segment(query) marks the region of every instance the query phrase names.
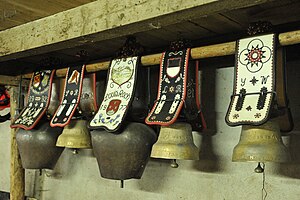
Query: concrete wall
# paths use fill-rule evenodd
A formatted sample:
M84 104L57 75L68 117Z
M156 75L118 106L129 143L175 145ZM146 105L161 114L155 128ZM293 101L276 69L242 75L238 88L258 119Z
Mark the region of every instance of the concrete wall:
M25 170L29 173L37 175L35 183L27 182L27 194L45 200L117 199L121 200L136 199L143 199L148 200L152 199L171 200L197 199L206 200L234 200L241 199L250 200L262 198L262 174L253 173L256 163L231 163L232 148L238 143L241 127L232 128L227 126L223 120L228 106L233 84L233 60L230 56L230 63L226 63L226 59L219 59L201 63L201 72L203 79L203 107L208 126L208 130L204 133L193 133L196 145L200 147L200 161L178 161L179 168L175 169L169 167L169 162L163 160L151 159L144 172L142 179L125 181L125 188L121 189L119 181L109 180L101 178L99 172L96 160L91 151L87 150L80 151L78 155L73 155L71 150L65 149L54 171L46 170L40 176L32 170ZM299 121L300 115L300 89L298 85L300 74L298 67L300 61L293 61L288 63L288 90L295 123L295 128L292 135L284 137L284 141L291 150L293 159L291 163L282 164L266 163L265 186L268 200L279 200L283 199L296 200L300 199L300 157L298 151L300 140L300 125ZM9 167L9 132L8 123L0 124L0 162L1 175L0 190L8 191L9 187L8 179Z

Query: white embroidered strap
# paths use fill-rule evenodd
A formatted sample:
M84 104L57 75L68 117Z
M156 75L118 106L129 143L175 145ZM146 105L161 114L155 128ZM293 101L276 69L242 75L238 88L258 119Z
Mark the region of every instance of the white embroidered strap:
M252 125L259 125L268 120L269 114L273 99L275 90L275 78L274 55L274 48L275 44L274 40L275 36L274 34L269 34L267 35L257 36L239 40L237 44L236 62L235 71L234 90L226 117L227 124L232 126L237 125L249 124Z
M121 124L131 103L135 86L137 70L138 57L130 57L126 58L116 59L112 60L109 71L107 86L104 98L97 113L94 117L89 124L89 128L93 129L98 128L103 128L110 132L117 131Z

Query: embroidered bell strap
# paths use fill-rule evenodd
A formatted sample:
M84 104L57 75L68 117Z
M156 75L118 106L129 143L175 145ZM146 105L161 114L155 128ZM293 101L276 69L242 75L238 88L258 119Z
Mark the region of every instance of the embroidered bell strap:
M186 119L191 125L193 131L200 131L206 128L206 124L204 119L203 114L201 111L200 101L199 94L199 80L198 73L199 65L199 61L189 61L187 77L186 96L186 98L184 102L183 112Z
M288 132L292 130L294 126L293 120L291 112L289 105L286 88L286 67L285 62L286 64L285 57L285 50L282 46L277 49L276 62L276 94L277 108L279 112L278 117L278 121L280 128L281 132Z
M29 130L35 127L46 111L50 101L52 82L55 70L45 70L43 71L34 72L29 86L27 104L16 119L11 123L11 128L22 128L26 130Z
M270 34L264 35L242 39L237 42L234 88L229 107L225 118L228 125L232 126L249 124L247 125L259 125L264 123L268 120L274 96L275 96L275 68L274 64L275 58L274 54L275 44L275 34Z
M63 127L67 125L70 121L79 103L82 89L83 78L84 76L85 65L82 66L70 67L69 67L67 71L64 88L63 96L59 106L56 111L50 123L51 127Z
M92 129L103 128L109 132L113 132L117 131L120 127L122 122L125 117L134 95L134 91L136 83L137 70L139 59L139 57L131 57L115 59L111 62L109 69L108 76L108 80L105 94L102 102L97 113L89 123L89 128Z
M160 66L160 73L158 91L158 96L156 101L151 111L146 118L145 122L150 125L163 125L165 126L174 123L179 115L185 99L186 94L187 70L190 49L184 49L186 50L176 51L177 52L168 51L163 53Z
M79 113L89 119L94 115L97 110L96 93L96 74L94 73L86 75L85 75L84 79L83 77L82 91L79 104Z

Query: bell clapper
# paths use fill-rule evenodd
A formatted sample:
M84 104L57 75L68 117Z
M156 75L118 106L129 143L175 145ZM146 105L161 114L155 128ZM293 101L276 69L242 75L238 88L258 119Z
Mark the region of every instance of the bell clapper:
M171 162L171 167L174 168L178 168L179 165L177 164L176 159L172 159Z
M120 183L120 188L124 188L124 180L121 180Z
M262 177L263 175L262 180L262 200L265 200L267 196L267 192L265 188L265 163L262 163L258 162L258 164L256 168L253 170L257 173L262 173Z
M72 148L72 152L74 155L78 154L78 149L74 148L73 150Z
M253 170L257 173L263 173L264 172L264 168L262 168L260 163L259 161L257 167Z

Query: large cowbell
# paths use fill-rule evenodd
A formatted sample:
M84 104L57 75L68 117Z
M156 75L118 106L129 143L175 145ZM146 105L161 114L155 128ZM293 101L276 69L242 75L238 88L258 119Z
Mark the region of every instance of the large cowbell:
M140 179L142 175L148 160L150 156L152 146L155 142L157 138L156 133L149 127L141 123L130 123L127 125L125 125L124 130L119 134L110 133L106 131L95 130L91 132L93 149L95 155L99 166L101 176L105 178L117 180L124 180L133 178Z
M33 129L29 130L24 130L20 128L16 134L16 139L18 146L19 151L21 158L23 168L28 169L53 169L56 163L64 148L56 147L56 141L58 137L62 132L62 128L57 127L55 128L50 127L49 122L44 120L44 122L40 121L37 126Z
M199 150L196 146L193 141L192 132L192 128L190 124L183 122L177 122L168 126L161 126L160 134L159 135L158 140L153 146L152 150L151 157L155 158L172 159L196 160L200 159L199 158Z
M288 150L283 143L281 136L280 129L276 119L273 119L266 122L265 124L258 126L243 125L240 140L238 144L235 147L233 151L232 161L243 162L247 162L251 161L256 162L287 162L291 159Z

